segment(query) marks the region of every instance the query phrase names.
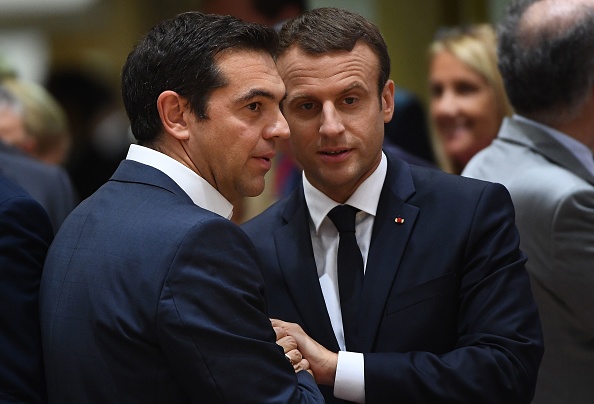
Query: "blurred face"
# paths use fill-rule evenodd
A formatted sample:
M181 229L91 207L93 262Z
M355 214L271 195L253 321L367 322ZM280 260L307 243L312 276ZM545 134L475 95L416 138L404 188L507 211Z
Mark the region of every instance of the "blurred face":
M4 106L0 106L0 139L6 143L23 149L27 143L31 141L25 129L23 120L19 113L18 113L10 107Z
M442 51L433 57L430 67L429 81L430 89L430 115L446 155L453 163L456 169L461 170L476 153L489 145L496 136L503 117L496 104L494 91L484 78L447 51Z
M344 202L377 167L381 159L384 124L392 118L394 86L390 80L383 88L380 101L377 87L378 73L378 58L366 44L358 43L351 52L341 51L318 55L307 54L297 47L292 47L278 59L277 66L287 89L287 97L283 104L283 111L291 130L290 142L296 159L304 169L304 173L311 184L337 202Z
M217 57L217 63L228 84L215 90L208 101L207 115L209 119L199 120L194 116L189 122L191 134L186 146L186 151L200 175L218 190L226 199L233 202L244 196L257 196L264 190L264 176L271 167L271 161L275 153L275 139L288 139L289 131L287 123L280 111L279 105L285 94L285 88L271 56L263 52L231 51L224 52Z

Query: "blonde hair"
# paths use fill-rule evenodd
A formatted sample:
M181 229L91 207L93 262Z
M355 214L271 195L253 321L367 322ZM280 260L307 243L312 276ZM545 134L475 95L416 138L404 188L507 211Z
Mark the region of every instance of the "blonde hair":
M497 47L495 30L488 24L476 24L473 25L442 29L437 32L434 40L429 47L428 58L430 63L436 55L442 52L448 52L485 79L493 91L497 107L502 119L513 114L513 109L506 95L502 77L499 71L497 61ZM451 164L446 162L440 147L435 147L438 157L446 171L452 171ZM434 141L434 145L440 143Z
M26 133L34 139L35 145L30 152L35 158L49 163L58 164L64 163L71 142L66 115L62 107L48 91L40 85L30 82L14 79L5 79L2 84L19 102L22 106L22 113L23 125Z

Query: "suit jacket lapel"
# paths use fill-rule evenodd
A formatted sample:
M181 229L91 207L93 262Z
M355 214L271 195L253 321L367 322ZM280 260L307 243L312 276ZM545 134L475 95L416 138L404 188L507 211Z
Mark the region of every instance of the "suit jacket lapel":
M280 268L284 276L289 293L304 323L304 328L310 336L330 350L337 352L339 349L325 304L318 277L309 228L309 215L303 192L302 185L291 196L283 213L286 224L275 233L275 241Z
M359 320L358 352L372 352L373 344L384 314L384 308L400 265L400 261L410 236L420 208L405 202L415 191L409 166L386 153L388 160L388 170L384 186L381 193L374 225L366 269ZM402 222L396 218L403 219Z
M565 168L586 181L594 185L594 177L582 164L574 155L552 137L537 127L510 118L506 118L503 123L499 136L500 140L523 145L540 154L555 164Z

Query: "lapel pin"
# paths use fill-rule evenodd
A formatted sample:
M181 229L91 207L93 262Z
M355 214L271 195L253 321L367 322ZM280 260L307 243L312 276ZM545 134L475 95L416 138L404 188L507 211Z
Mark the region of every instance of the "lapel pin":
M399 224L403 224L404 222L404 218L398 217L394 219L395 223Z

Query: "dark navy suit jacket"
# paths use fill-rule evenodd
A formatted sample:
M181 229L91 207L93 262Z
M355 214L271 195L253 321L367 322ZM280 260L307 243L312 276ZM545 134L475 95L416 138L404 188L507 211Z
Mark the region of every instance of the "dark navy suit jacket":
M543 342L538 315L524 266L525 257L518 248L519 238L514 223L514 211L509 195L503 186L447 174L438 170L409 165L387 152L388 172L379 202L370 245L359 317L358 347L352 351L364 353L366 403L402 402L407 403L529 403L534 393L536 378L543 351ZM318 278L310 237L308 210L301 184L295 192L242 226L255 245L262 263L270 316L300 324L310 336L332 351L339 349L325 305ZM331 389L322 389L328 403L336 402ZM401 218L405 221L399 225L394 218Z
M47 401L42 358L38 306L39 285L43 266L47 251L53 236L53 230L46 212L36 201L19 186L0 175L0 402L5 403L19 402L26 403L42 403Z
M306 372L295 373L275 340L275 334L266 313L262 278L253 246L243 232L227 219L196 206L174 181L160 171L137 162L125 160L106 184L77 207L64 223L49 251L42 279L40 300L42 337L49 399L53 402L82 403L183 403L187 402L266 403L321 402L322 398L312 377Z
M61 167L40 162L24 154L19 150L0 141L0 172L10 180L19 185L29 193L46 211L56 232L69 213L74 209L78 200L66 170Z

